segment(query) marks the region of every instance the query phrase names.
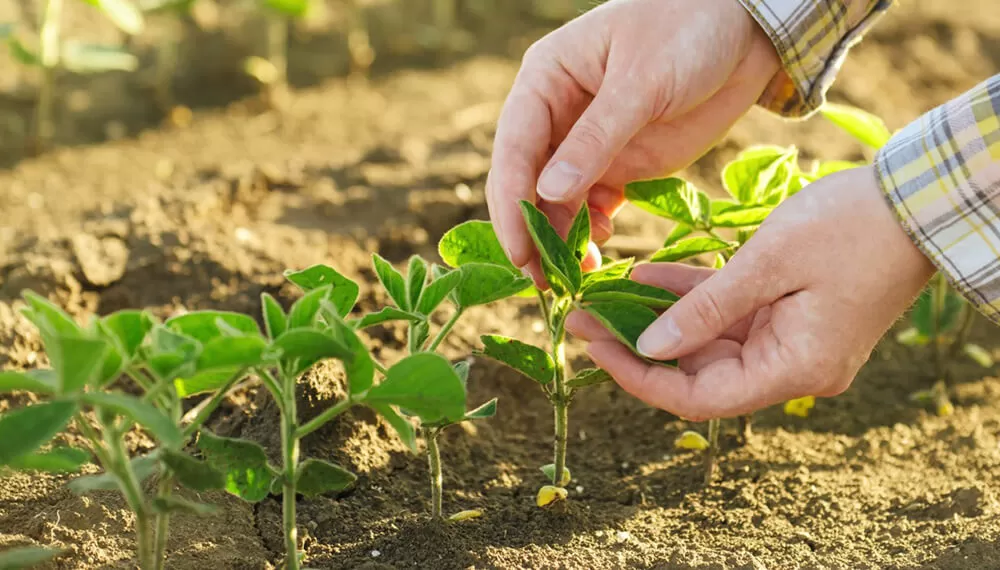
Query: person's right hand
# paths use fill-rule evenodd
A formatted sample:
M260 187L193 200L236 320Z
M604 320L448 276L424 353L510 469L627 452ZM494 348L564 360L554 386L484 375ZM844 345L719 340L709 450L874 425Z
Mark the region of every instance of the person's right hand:
M523 199L537 204L564 236L584 199L590 206L594 243L601 244L611 236L613 215L624 205L624 187L628 182L678 171L696 160L724 136L734 122L752 107L781 66L777 54L766 35L737 0L612 0L572 21L538 41L527 52L498 122L487 192L490 214L501 243L514 265L530 272L538 285L545 286L536 251L525 226L519 204ZM594 246L584 268L600 263Z

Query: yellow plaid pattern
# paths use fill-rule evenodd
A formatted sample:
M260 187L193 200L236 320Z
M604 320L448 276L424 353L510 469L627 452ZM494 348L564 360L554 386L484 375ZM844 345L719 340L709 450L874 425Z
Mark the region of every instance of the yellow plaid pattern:
M879 181L890 205L904 228L917 245L949 280L954 287L992 321L1000 324L1000 75L995 75L957 98L932 110L895 134L876 156L875 163Z
M816 111L825 101L826 94L850 49L892 4L894 0L740 0L742 5L746 8L771 39L783 64L782 69L771 82L758 103L766 109L787 117L806 117Z

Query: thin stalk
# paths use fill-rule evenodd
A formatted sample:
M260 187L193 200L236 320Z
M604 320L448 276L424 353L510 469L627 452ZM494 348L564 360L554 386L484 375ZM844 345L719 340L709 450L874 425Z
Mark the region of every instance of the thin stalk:
M155 90L157 102L163 112L168 112L173 106L173 100L172 84L178 57L178 42L180 34L180 21L178 17L169 14L165 19L164 24L165 31L156 48L156 65Z
M565 316L560 316L557 323L553 324L552 348L555 365L554 382L554 390L552 401L554 408L554 462L553 485L562 486L565 468L568 437L568 408L569 400L565 382L568 369L565 350Z
M268 51L268 60L272 65L276 73L272 82L268 84L268 90L272 96L278 91L284 89L287 83L287 50L289 22L286 18L278 16L271 16L268 21L267 33Z
M296 405L294 399L294 390L288 390L291 394L286 396L285 402L281 416L282 424L281 435L283 466L283 529L285 540L286 553L285 570L299 570L298 539L296 521L296 482L300 448L300 441L296 431Z
M271 372L265 368L257 369L258 375L263 383L270 393L274 401L278 404L279 408L283 408L284 404L284 390L281 385Z
M716 470L716 458L718 453L719 443L720 421L718 418L709 420L708 425L708 437L709 445L705 455L705 485L711 484L714 478Z
M964 303L961 309L959 329L951 346L948 356L949 361L957 357L966 344L970 336L972 327L975 321L975 312L968 303Z
M383 375L383 376L387 374L387 367L377 360L378 359L373 358L373 364L376 370Z
M155 568L154 551L154 537L150 529L151 517L143 497L140 485L130 464L121 433L104 427L105 443L108 450L110 461L109 470L116 478L127 503L136 516L136 532L137 548L140 568L144 570Z
M432 518L440 520L442 517L442 474L440 454L437 439L440 433L440 429L429 429L425 431L425 437L427 444L427 453L431 484L432 508Z
M740 415L738 419L739 423L740 435L740 440L743 445L748 445L752 437L753 429L753 414Z
M36 150L40 152L45 149L55 132L53 113L55 73L60 62L60 41L63 0L48 0L46 6L40 31L40 57L43 74L36 110L35 123L35 141Z
M153 568L156 570L162 570L165 561L168 541L169 531L170 513L165 510L156 513L155 528L155 541L153 557L154 564ZM167 475L160 480L157 491L157 498L164 499L169 498L172 494L174 483L174 479L173 475Z
M938 273L935 279L934 288L932 292L932 315L935 367L936 375L938 380L943 379L946 374L945 365L944 340L943 336L944 332L941 328L941 319L943 315L948 284L942 273Z
M447 335L450 332L462 315L464 311L463 309L458 309L452 316L443 326L426 350L429 352L435 351Z
M236 382L245 375L245 371L241 370L216 391L207 404L201 407L197 414L183 430L184 437L187 438L197 431L218 407L226 397L230 395L231 389Z
M344 412L355 403L349 397L329 408L293 432L296 439L300 439L319 429L327 423Z

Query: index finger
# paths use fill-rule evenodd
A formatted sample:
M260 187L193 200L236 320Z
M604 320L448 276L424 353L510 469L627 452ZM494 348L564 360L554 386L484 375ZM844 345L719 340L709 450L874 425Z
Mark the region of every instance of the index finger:
M538 176L548 157L552 132L551 115L547 104L539 89L537 82L545 80L540 73L525 69L518 76L498 119L491 166L486 185L486 191L489 210L499 240L512 263L517 267L524 267L533 259L534 247L525 225L519 203L522 199L536 204L535 188Z

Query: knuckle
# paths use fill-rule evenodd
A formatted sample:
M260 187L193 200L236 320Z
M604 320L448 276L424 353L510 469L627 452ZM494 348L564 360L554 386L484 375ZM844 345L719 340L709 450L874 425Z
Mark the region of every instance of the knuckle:
M576 145L580 148L587 149L587 153L601 153L606 147L610 138L606 128L597 122L588 120L579 121L574 127L571 136Z

